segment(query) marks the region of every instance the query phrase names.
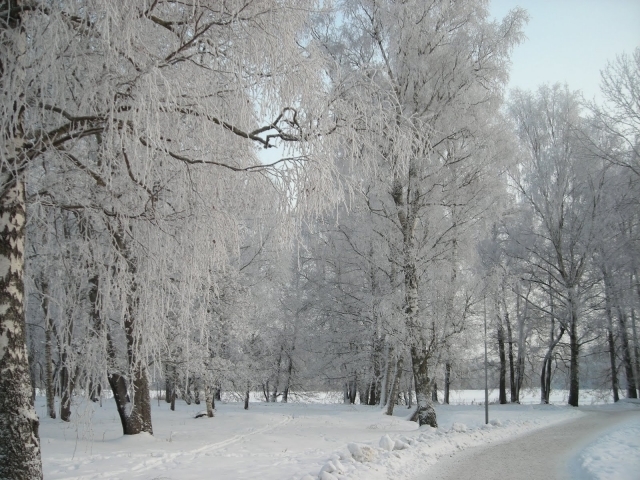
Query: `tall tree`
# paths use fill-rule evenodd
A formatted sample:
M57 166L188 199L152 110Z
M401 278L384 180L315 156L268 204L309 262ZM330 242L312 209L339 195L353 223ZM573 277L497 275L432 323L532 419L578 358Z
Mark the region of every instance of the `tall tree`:
M210 284L209 267L224 264L237 239L234 213L248 205L234 185L249 189L253 182L269 185L279 193L273 212L283 221L295 211L320 208L333 181L331 162L311 162L325 134L336 126L326 115L323 82L313 64L316 58L302 40L309 10L298 8L298 1L164 1L144 2L15 0L0 2L2 144L0 150L2 198L4 277L0 290L6 308L0 321L2 367L0 409L4 434L0 443L1 468L24 472L27 478L40 478L37 418L32 408L24 340L23 270L25 209L25 190L32 201L75 215L87 226L73 235L93 274L80 280L79 289L86 294L92 309L84 329L93 331L95 345L107 345L99 356L117 395L125 433L151 432L147 376L149 358L158 354L161 328L153 329L166 313L166 305L156 300L173 283L181 287L185 306L192 300L188 293L205 278ZM298 146L287 157L266 165L257 158L257 149L292 143ZM155 258L171 259L173 270L184 272L176 283L166 271L157 274ZM185 274L184 261L203 266L200 276ZM183 232L196 233L195 250L179 250L189 237ZM237 210L226 208L236 202Z
M24 24L26 2L14 0L0 2L0 88L3 100L0 104L0 136L0 216L2 220L0 226L0 380L0 478L42 478L38 431L39 421L34 409L25 339L24 296L23 284L26 211L23 171L30 158L22 154L23 147L28 141L25 134L27 128L25 116L27 101L26 69L27 37Z
M352 154L375 160L376 166L375 186L368 195L370 208L385 219L398 256L393 259L402 277L403 306L402 315L407 332L417 399L417 418L420 424L437 425L431 397L435 367L443 335L447 334L447 327L424 308L428 266L432 268L452 244L451 239L478 217L486 199L488 165L496 160L492 155L496 114L507 73L506 66L511 47L522 38L520 29L526 17L522 11L514 11L500 24L490 22L483 2L407 1L350 0L343 3L341 35L325 36L324 45L339 67L331 71L355 131L360 133ZM448 218L455 203L459 205L454 226Z
M591 162L581 146L578 133L582 127L578 95L559 85L540 87L536 93L517 91L513 94L509 108L526 153L513 177L523 201L531 210L533 222L521 233L532 264L535 268L535 281L548 291L552 290L561 300L562 306L555 318L565 326L570 342L570 373L569 404L578 407L579 381L579 362L582 333L580 326L584 297L587 291L586 273L599 233L598 219L601 206L601 197L606 177L599 161Z

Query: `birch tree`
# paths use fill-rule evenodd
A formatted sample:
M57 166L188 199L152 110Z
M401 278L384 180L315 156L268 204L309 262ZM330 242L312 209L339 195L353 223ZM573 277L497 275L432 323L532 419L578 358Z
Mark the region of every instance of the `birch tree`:
M460 232L461 224L453 228L447 219L454 200L477 208L466 210L465 221L472 221L482 208L483 182L488 163L494 160L490 155L492 134L478 127L496 125L491 120L499 104L503 84L507 77L507 62L510 49L521 37L520 29L525 17L522 11L514 11L501 23L491 23L484 5L479 2L456 3L442 2L346 1L344 7L343 43L327 40L327 49L344 68L334 73L336 77L345 78L355 95L344 94L345 103L353 110L356 128L364 133L357 154L375 160L377 174L382 182L370 204L392 227L399 257L395 259L403 279L403 316L410 344L411 360L417 397L417 418L420 424L437 425L431 397L434 365L444 329L420 305L428 286L419 284L428 278L423 269L444 253L454 230Z
M171 2L51 1L22 1L1 2L2 34L2 135L1 160L4 230L2 246L7 268L1 290L7 309L1 319L3 383L0 405L4 433L2 444L3 468L25 472L26 478L39 478L38 422L31 406L25 348L22 287L25 213L25 180L31 200L65 212L76 212L88 226L86 236L77 238L95 269L92 281L82 286L92 305L91 324L118 406L125 433L151 432L147 372L149 359L159 351L158 337L149 337L155 313L167 314L158 298L172 281L158 268L155 258L169 258L177 264L221 265L237 238L233 213L225 208L234 198L232 184L250 189L253 181L266 182L280 194L274 211L284 219L294 211L319 209L333 180L331 162L316 161L320 140L336 126L327 116L323 85L312 53L301 41L309 11L299 8L296 1ZM266 166L257 159L257 148L270 148L279 143L298 145L286 157ZM192 301L189 296L210 270L204 268L201 275L183 275L184 306ZM185 230L195 227L197 249L177 257L174 252L186 238Z
M0 87L2 91L0 141L0 219L0 256L2 267L0 274L0 428L0 477L13 478L17 471L22 478L42 478L38 431L39 423L32 401L25 337L23 277L26 215L24 178L20 175L28 160L20 155L26 140L26 66L27 36L24 25L24 3L19 1L2 1L0 5Z

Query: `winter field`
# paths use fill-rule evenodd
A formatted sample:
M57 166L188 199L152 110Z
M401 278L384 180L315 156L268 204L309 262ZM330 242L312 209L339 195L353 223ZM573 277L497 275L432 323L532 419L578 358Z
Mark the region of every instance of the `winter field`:
M164 401L153 403L153 435L122 436L120 422L112 399L104 400L102 405L81 403L74 406L75 419L69 424L47 418L44 397L37 397L36 406L41 419L40 430L44 472L46 479L80 479L127 478L164 480L175 479L306 479L424 479L430 468L439 458L472 447L501 442L540 428L578 417L587 412L561 405L565 392L557 392L553 399L558 405L539 406L537 392L533 392L524 399L535 403L520 405L490 405L490 425L484 425L483 391L456 391L452 398L457 404L436 406L439 428L421 427L405 418L412 411L399 404L393 417L385 416L379 407L336 403L340 399L338 394L316 394L287 404L253 401L248 411L243 410L241 402L217 402L215 418L193 418L204 406L178 401L174 413ZM606 433L567 460L571 465L576 478L633 479L640 469L640 419ZM640 405L627 402L612 404L593 392L584 392L579 401L590 409L640 409Z

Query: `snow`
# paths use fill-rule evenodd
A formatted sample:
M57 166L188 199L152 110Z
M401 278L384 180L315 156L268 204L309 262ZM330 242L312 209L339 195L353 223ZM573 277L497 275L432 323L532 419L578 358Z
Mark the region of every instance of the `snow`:
M112 399L103 400L103 405L82 403L74 406L75 418L71 424L46 418L46 403L43 397L37 398L44 472L46 479L198 479L202 478L275 480L346 479L419 479L438 459L472 447L504 441L537 429L586 414L580 410L562 405L490 405L490 425L484 425L484 406L472 403L476 391L458 392L461 405L436 406L439 428L421 427L407 419L412 411L403 406L398 406L393 417L385 416L378 406L327 404L333 397L325 395L305 396L306 403L270 403L252 402L248 411L243 410L241 402L217 402L215 418L194 418L203 406L178 402L174 413L164 401L153 403L153 435L122 436L120 422ZM640 467L638 458L640 421L609 432L577 454L576 471L592 478L627 478ZM595 408L636 408L640 406L626 403Z
M607 433L586 447L578 454L575 471L576 477L603 480L615 479L620 480L633 480L639 478L640 466L640 418L636 419ZM636 407L627 408L640 408L640 402L629 399L608 408L625 408L625 404L630 405L635 403Z

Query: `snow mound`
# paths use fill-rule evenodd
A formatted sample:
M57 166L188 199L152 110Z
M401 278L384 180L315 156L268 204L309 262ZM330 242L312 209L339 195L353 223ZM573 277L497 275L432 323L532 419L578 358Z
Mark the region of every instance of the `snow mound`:
M466 425L464 423L454 422L451 428L453 432L454 431L459 433L463 433L467 431L468 429Z
M384 436L380 438L379 444L380 448L381 448L388 451L392 451L394 447L395 443L388 435L384 435Z
M375 450L371 447L366 445L362 445L355 443L350 443L346 446L355 460L359 462L370 462L374 460L376 456Z
M401 440L397 439L399 440L396 440L394 446L394 450L403 450L410 447L409 446L409 445Z
M344 467L339 460L335 459L327 462L321 469L319 475L322 476L323 472L334 474L332 473L339 473L341 474L345 472L345 468Z

